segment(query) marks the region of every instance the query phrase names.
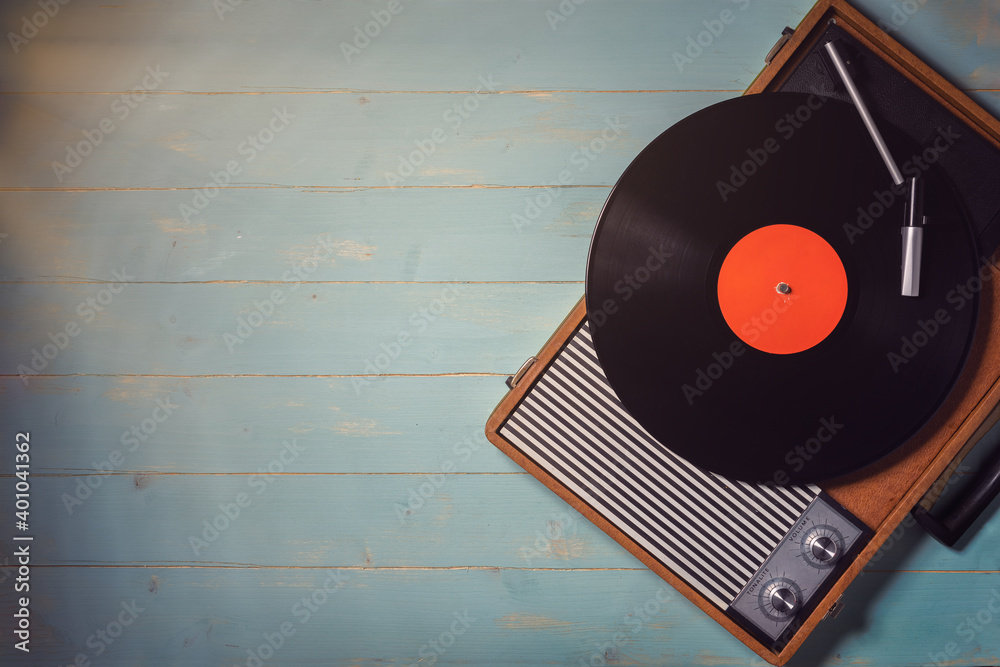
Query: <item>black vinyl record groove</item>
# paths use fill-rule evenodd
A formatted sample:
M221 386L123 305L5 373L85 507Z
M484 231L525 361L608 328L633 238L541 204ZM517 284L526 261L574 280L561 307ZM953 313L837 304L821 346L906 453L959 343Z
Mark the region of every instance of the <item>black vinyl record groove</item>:
M975 328L978 305L975 291L955 290L977 276L977 250L962 208L945 178L932 165L918 165L908 158L925 150L900 132L881 128L905 175L920 173L926 182L926 224L920 297L900 296L901 229L905 206L852 105L800 93L767 93L725 101L691 115L664 132L636 157L610 194L595 231L587 266L586 301L595 347L608 380L628 411L664 446L704 469L744 481L802 485L842 475L874 462L900 446L928 420L950 391L965 361ZM819 234L837 253L847 274L848 296L842 318L825 340L807 350L790 354L765 353L741 341L722 316L717 290L721 264L735 244L752 231L775 224L795 225Z

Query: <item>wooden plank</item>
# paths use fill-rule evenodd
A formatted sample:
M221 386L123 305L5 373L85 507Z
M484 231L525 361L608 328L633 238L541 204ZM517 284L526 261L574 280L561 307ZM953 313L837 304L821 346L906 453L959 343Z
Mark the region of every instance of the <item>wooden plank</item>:
M401 570L138 568L56 568L34 569L32 610L38 623L30 657L14 650L9 641L0 645L0 655L9 665L70 664L79 652L97 664L144 664L154 653L160 665L218 664L245 665L253 652L286 623L287 637L264 664L289 665L424 664L512 664L765 665L742 645L647 571ZM994 631L998 616L988 610L1000 587L999 574L907 573L866 576L844 598L850 612L822 623L791 665L875 664L881 667L907 667L930 664L943 652L950 667L995 664L1000 657L1000 634ZM131 622L109 643L108 629L126 609L124 618ZM3 587L0 597L9 602L10 587Z
M35 475L97 471L119 451L124 460L115 470L133 473L223 473L252 472L269 461L282 441L295 439L310 450L310 456L287 467L288 472L343 473L439 472L442 465L451 460L454 472L515 472L521 470L486 440L483 427L487 416L506 391L503 377L387 377L374 380L359 394L348 378L277 378L273 377L207 378L121 377L44 377L32 380L26 392L17 377L0 380L0 423L19 430L28 430L44 446L32 451L32 470ZM13 474L14 458L0 456L0 474Z
M118 110L118 99L107 95L29 95L6 97L7 123L19 130L4 135L0 180L6 187L113 188L179 188L173 216L202 223L215 208L216 184L256 187L316 186L348 188L398 186L536 185L557 183L565 169L564 184L612 185L635 155L669 125L706 105L736 96L736 92L681 92L626 95L560 92L519 95L459 93L361 94L316 97L277 93L246 96L206 95L151 96L131 109Z
M447 472L449 462L463 458L455 453L442 461L428 457L426 474L323 474L313 460L327 456L320 444L299 440L273 443L269 452L246 460L245 467L261 471L253 474L149 474L126 472L102 475L32 475L31 525L36 537L32 562L39 565L109 565L304 566L576 568L644 568L641 563L527 474L457 474ZM907 520L868 568L871 572L912 571L995 571L1000 524L983 520L974 529L975 540L960 552L941 546ZM14 478L0 478L0 490L12 496ZM98 525L106 539L88 538ZM4 542L9 555L17 544L8 538ZM178 457L194 447L174 447ZM486 451L469 456L492 455Z
M149 191L0 192L0 228L9 234L0 245L0 277L6 281L63 281L104 279L127 263L138 281L277 281L291 271L290 279L316 281L583 280L591 234L610 187L540 188L384 188L335 192L306 189L225 189L207 209L187 222L179 212L179 202L190 200L191 192Z
M123 118L108 95L34 95L6 97L8 125L19 129L2 136L3 158L0 162L0 181L8 188L169 188L176 207L165 212L170 225L197 227L215 218L219 183L225 187L268 188L285 187L339 188L439 186L613 185L637 153L669 126L703 107L737 96L736 92L697 91L630 94L559 92L528 94L361 94L332 96L319 105L312 96L273 93L249 96L188 95L148 98ZM1000 92L982 93L996 111ZM468 108L465 119L454 108Z
M0 324L0 336L9 350L0 363L1 374L17 375L32 366L46 374L96 373L101 374L209 375L219 374L344 375L486 373L513 373L527 357L539 349L559 321L580 297L580 284L296 284L109 284L3 285L0 290L8 315ZM353 381L359 392L370 386L371 377ZM65 335L67 329L78 332L74 338Z
M153 0L129 0L110 5L94 0L76 0L66 5L27 42L0 51L6 90L40 92L124 91L141 85L145 66L159 64L171 74L163 90L217 92L365 90L470 90L479 75L494 72L507 90L649 90L712 89L743 90L763 66L762 59L785 25L795 26L813 4L812 0L769 2L723 0L616 3L589 2L560 8L559 2L525 2L433 0L417 3L401 0L399 14L387 16L387 0L359 2L305 1L217 3L189 0L164 5ZM943 63L952 79L967 88L999 88L1000 74L995 64L989 16L972 3L891 3L880 0L856 0L859 9L900 36L933 63ZM24 31L22 18L39 10L35 2L5 2L2 23L12 31ZM356 42L363 47L346 55L341 44ZM367 29L376 36L367 44L356 33ZM372 12L381 14L385 27L373 23ZM719 20L728 9L728 24Z
M299 442L286 447L277 441L267 457L251 463L263 472L252 475L131 475L34 477L32 487L31 525L37 534L33 555L34 564L165 564L316 567L364 565L374 567L643 567L640 563L527 475L361 475L281 474L282 460L299 459L298 467L308 466L319 447ZM97 525L108 526L103 540L86 538ZM13 478L0 480L4 492L13 492ZM16 543L5 537L7 553L13 554ZM143 535L141 540L122 540L128 535Z
M744 89L757 71L745 66L746 59L758 64L785 24L796 24L812 4L810 0L750 4L746 1L713 0L703 3L589 3L563 21L557 3L437 0L418 3L401 0L399 13L390 17L385 0L361 2L245 2L220 16L210 3L193 0L162 5L148 0L132 0L109 7L94 0L75 0L16 54L7 49L0 62L6 71L19 71L7 85L17 91L124 91L140 84L145 64L161 64L171 75L167 88L180 91L471 90L478 76L494 72L507 90ZM716 20L728 8L734 19L690 68L677 69L672 54L688 47L687 38L706 29L702 22ZM32 5L6 8L3 24L14 26ZM366 29L376 37L368 44L356 34ZM137 44L134 26L150 25ZM357 53L345 53L343 43L361 45ZM372 11L383 15L384 29L374 22ZM186 48L178 48L177 35L182 35ZM61 67L47 66L55 59Z

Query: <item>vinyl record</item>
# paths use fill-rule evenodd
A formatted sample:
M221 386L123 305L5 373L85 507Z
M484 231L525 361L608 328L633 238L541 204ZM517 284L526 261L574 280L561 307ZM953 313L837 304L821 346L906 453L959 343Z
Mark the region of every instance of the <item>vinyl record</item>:
M901 296L901 228L904 219L905 189L896 187L852 105L805 94L771 93L741 97L708 107L671 127L639 154L613 189L597 223L588 261L585 293L591 332L602 367L625 408L666 448L700 467L732 479L781 484L816 482L857 470L898 448L929 419L950 391L968 355L978 312L976 246L961 206L944 176L933 167L933 134L922 145L890 128L881 128L904 176L919 174L924 180L926 222L919 297Z

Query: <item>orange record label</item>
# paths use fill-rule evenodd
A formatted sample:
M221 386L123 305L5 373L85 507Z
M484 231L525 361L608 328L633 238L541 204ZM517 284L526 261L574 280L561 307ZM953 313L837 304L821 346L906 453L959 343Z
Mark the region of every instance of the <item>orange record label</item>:
M757 229L740 239L726 256L719 275L718 296L722 313L728 325L739 338L756 349L773 354L791 354L807 350L824 340L839 323L847 303L848 285L843 263L834 248L818 234L797 225L777 224Z

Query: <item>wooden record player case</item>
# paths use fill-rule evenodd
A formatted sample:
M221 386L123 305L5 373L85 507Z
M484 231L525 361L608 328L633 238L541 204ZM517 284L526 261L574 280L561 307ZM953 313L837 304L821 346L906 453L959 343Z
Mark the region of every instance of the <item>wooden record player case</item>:
M871 529L855 556L809 613L796 620L794 631L780 644L770 646L740 626L643 547L501 433L503 425L586 319L585 301L581 300L530 364L526 365L511 384L512 388L489 418L486 433L491 442L632 553L761 657L778 666L785 663L835 604L845 589L903 519L1000 416L1000 291L995 283L1000 273L992 263L984 262L979 321L968 363L946 402L916 436L883 460L856 473L822 484L822 490ZM802 63L832 25L872 52L990 146L1000 151L1000 123L848 4L839 0L820 0L794 31L787 30L770 55L770 62L744 94L757 94L780 90L792 80ZM984 254L997 251L1000 221L992 225L980 225Z

